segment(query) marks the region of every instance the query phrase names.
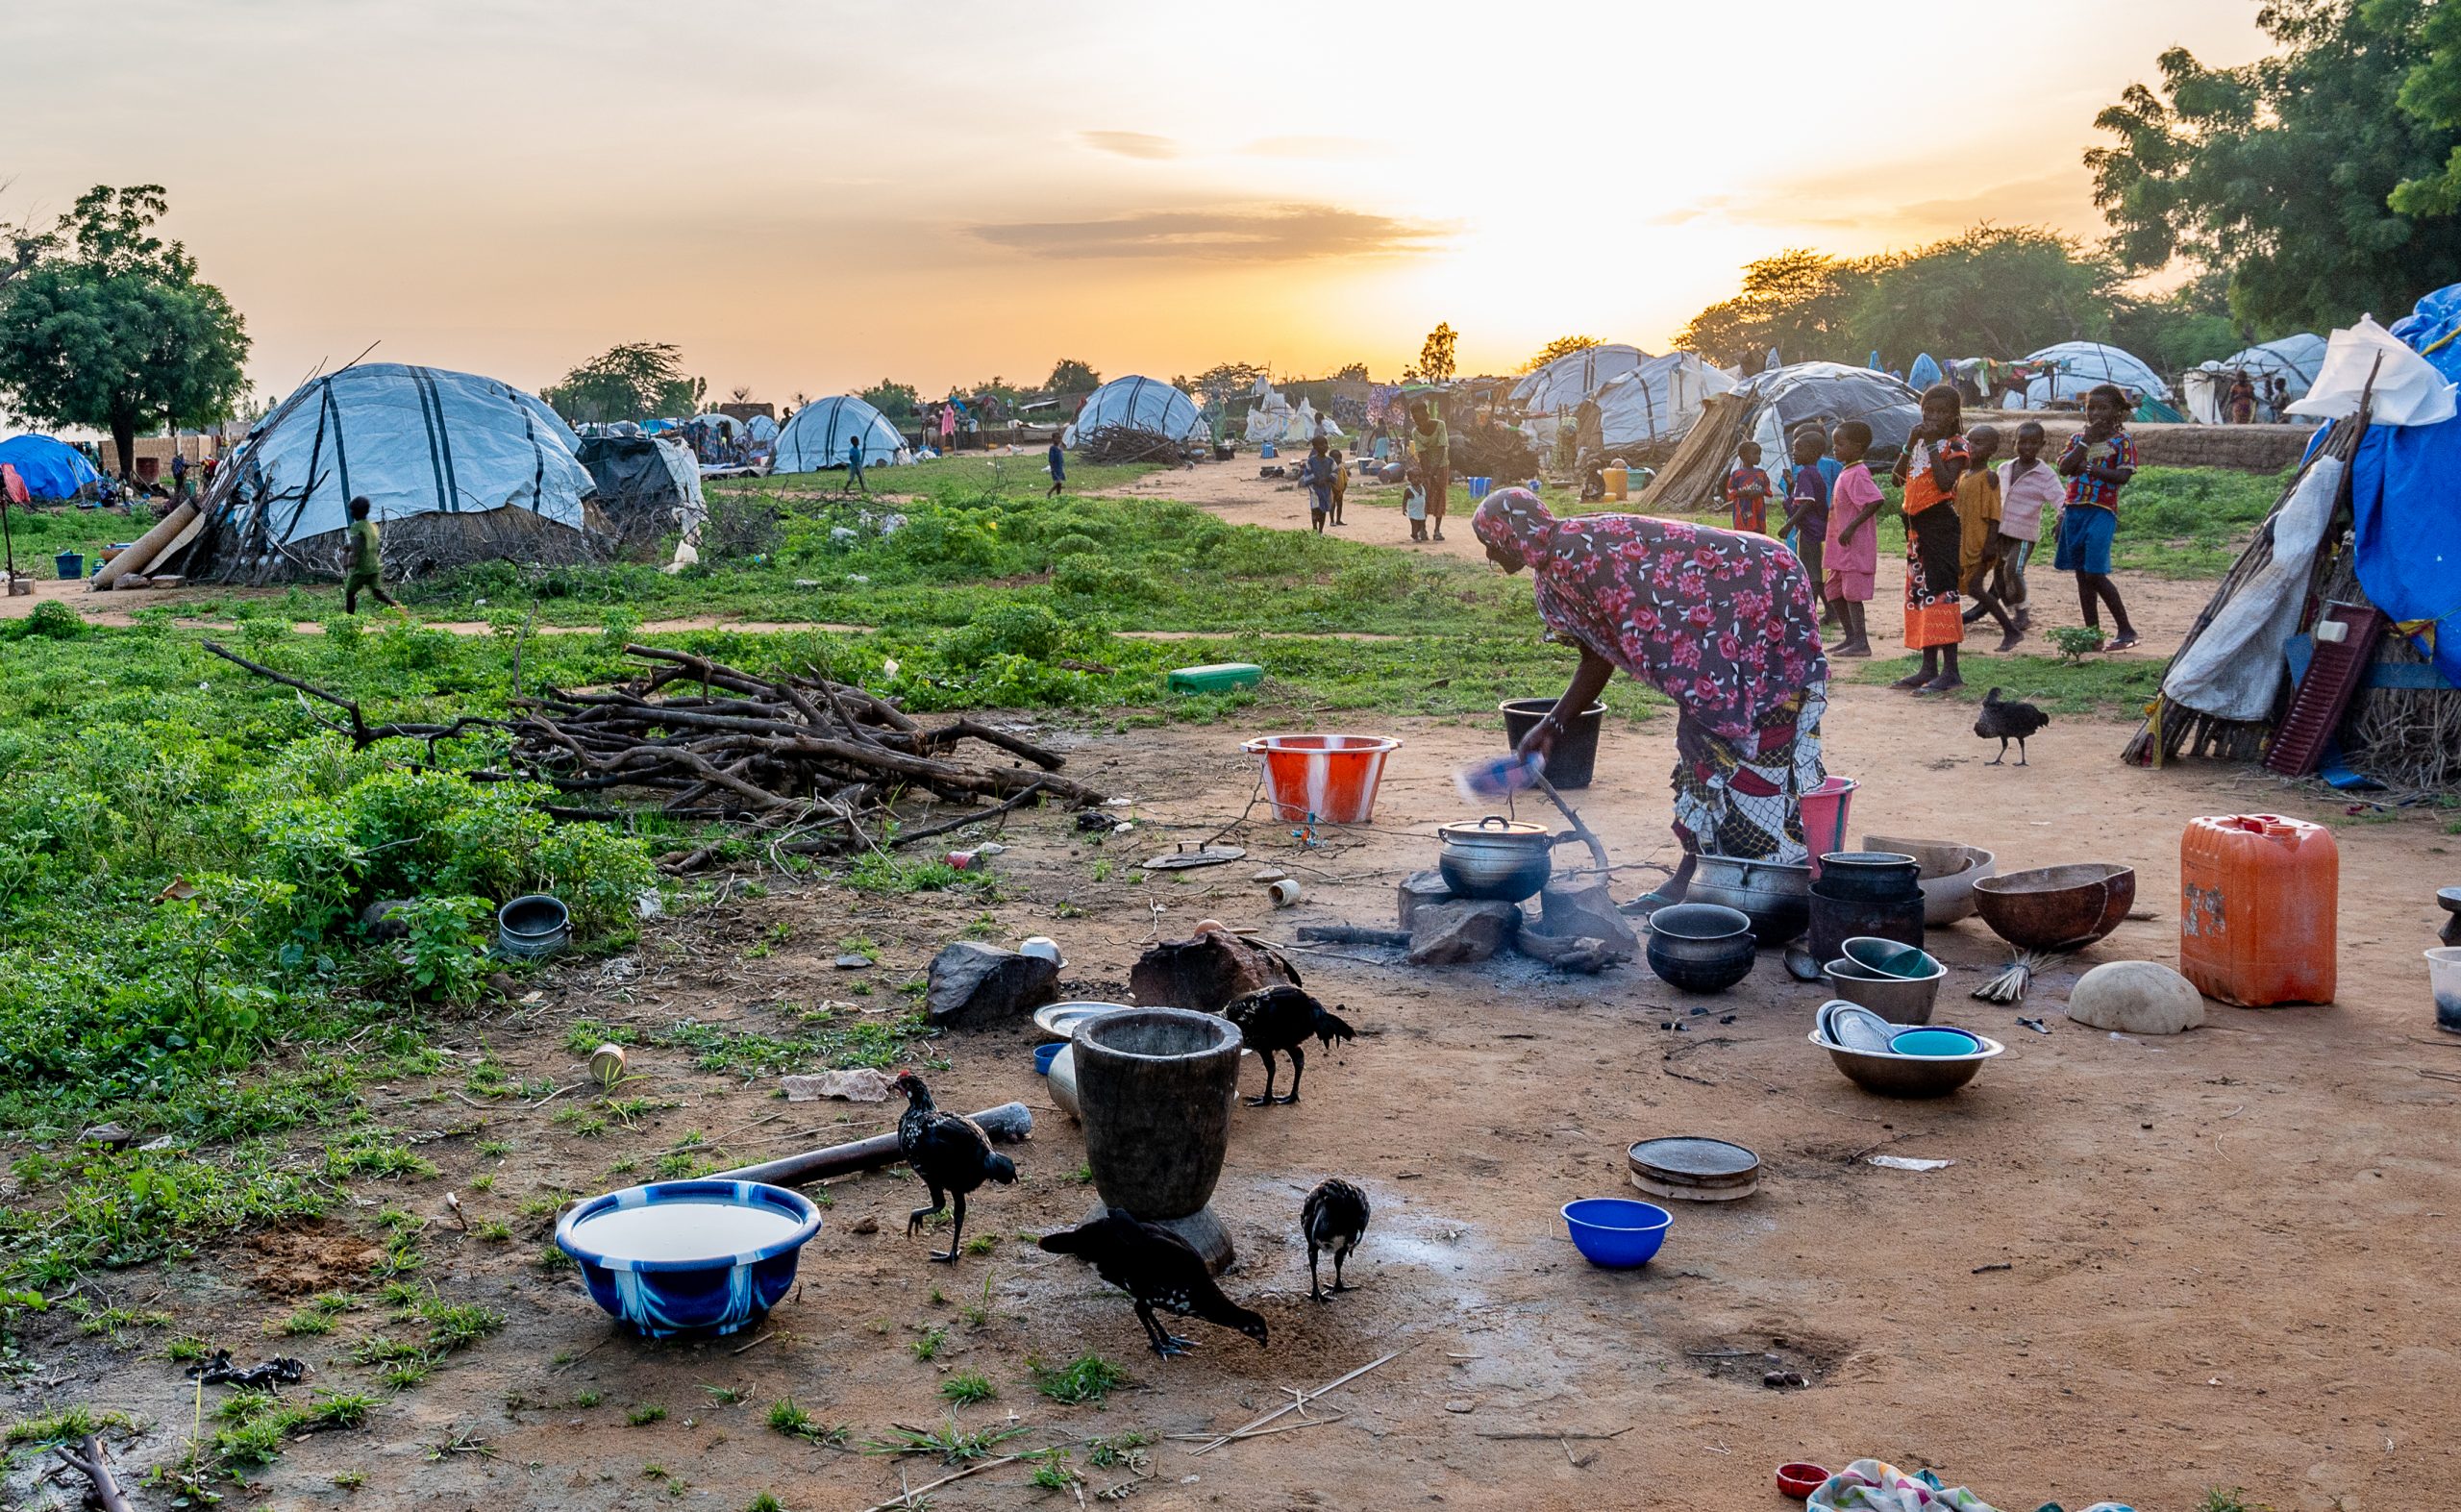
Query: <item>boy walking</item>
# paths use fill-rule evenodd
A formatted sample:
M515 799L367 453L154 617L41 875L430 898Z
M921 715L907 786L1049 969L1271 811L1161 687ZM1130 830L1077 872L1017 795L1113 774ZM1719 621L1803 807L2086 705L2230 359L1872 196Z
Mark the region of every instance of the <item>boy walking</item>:
M1768 475L1759 465L1762 451L1756 442L1745 441L1737 448L1738 463L1726 480L1726 496L1732 517L1731 529L1739 533L1766 533L1766 505L1772 489Z
M2046 435L2040 422L2026 421L2016 432L2015 456L1997 469L2001 486L2001 544L1994 595L2014 612L2017 630L2027 631L2031 622L2026 570L2039 538L2046 511L2058 506L2064 490L2052 467L2041 459Z
M1310 521L1314 533L1323 534L1332 507L1332 489L1337 471L1329 456L1326 440L1319 435L1310 442L1310 454L1302 466L1299 479L1308 491Z
M1958 481L1955 508L1960 521L1960 568L1963 590L1976 604L1963 614L1963 623L1972 624L1987 614L1999 623L2004 634L1997 650L2003 653L2013 648L2023 636L2007 610L1992 593L1987 579L2000 558L2001 538L1999 528L2003 513L1999 476L1989 466L1999 448L1999 434L1994 426L1977 425L1968 434L1969 465Z
M1052 482L1045 497L1056 497L1061 493L1065 481L1065 455L1059 433L1055 432L1047 452L1047 466Z
M862 435L858 434L848 440L847 447L847 477L845 491L849 493L859 490L866 498L870 497L864 471L865 449Z
M1443 541L1442 527L1449 500L1451 466L1449 426L1428 401L1422 400L1412 404L1413 425L1409 440L1417 458L1433 541Z
M2137 449L2122 424L2128 409L2125 395L2115 384L2097 385L2086 397L2086 426L2067 443L2057 471L2068 480L2058 532L2054 570L2076 572L2084 622L2088 628L2100 629L2099 605L2108 605L2118 632L2106 650L2129 650L2140 642L2109 574L2120 492L2132 478L2138 463Z
M399 608L399 604L383 587L379 529L371 517L372 505L365 496L351 498L346 508L351 522L347 530L348 568L345 582L345 613L355 615L359 594L364 589L385 606Z

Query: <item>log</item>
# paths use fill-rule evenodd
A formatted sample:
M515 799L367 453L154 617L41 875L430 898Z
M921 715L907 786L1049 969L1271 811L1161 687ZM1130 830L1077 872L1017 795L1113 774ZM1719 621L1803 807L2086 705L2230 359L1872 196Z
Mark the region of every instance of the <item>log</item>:
M863 1140L818 1149L763 1163L716 1173L712 1179L749 1180L787 1186L884 1167L903 1159L895 1131ZM1020 1142L1031 1136L1032 1114L1023 1103L1012 1102L970 1116L994 1141Z
M1413 936L1406 930L1338 925L1302 926L1297 936L1304 942L1407 948Z
M183 502L131 545L103 565L87 583L88 591L109 591L121 578L139 572L159 556L169 542L199 516L198 506L192 502Z
M84 1435L79 1451L62 1445L55 1446L53 1451L67 1469L86 1475L90 1483L89 1504L99 1507L102 1512L132 1512L131 1505L109 1464L98 1437L90 1433Z

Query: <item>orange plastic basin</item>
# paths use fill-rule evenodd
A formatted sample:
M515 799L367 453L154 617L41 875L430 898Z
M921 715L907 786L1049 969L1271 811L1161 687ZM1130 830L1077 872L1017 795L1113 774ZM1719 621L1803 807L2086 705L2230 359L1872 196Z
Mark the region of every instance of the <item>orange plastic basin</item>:
M2274 814L2194 818L2185 829L2181 840L2180 970L2203 994L2243 1006L2331 1002L2336 991L2338 853L2330 832L2321 826Z
M1280 821L1363 824L1370 821L1385 759L1402 742L1385 736L1347 734L1295 734L1259 737L1243 743L1242 751L1259 757L1266 790Z

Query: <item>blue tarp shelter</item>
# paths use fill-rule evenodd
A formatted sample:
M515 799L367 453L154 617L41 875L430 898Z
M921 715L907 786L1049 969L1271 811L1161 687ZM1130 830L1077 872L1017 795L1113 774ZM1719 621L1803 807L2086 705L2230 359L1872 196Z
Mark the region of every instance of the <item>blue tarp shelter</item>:
M2449 681L2461 684L2461 416L2434 426L2371 426L2351 467L2357 574L2367 595ZM2391 326L2391 334L2423 355L2446 379L2461 383L2461 284L2432 292L2420 300L2413 313Z
M14 467L33 498L40 500L64 500L76 498L83 487L97 481L99 474L92 464L76 449L51 436L28 434L0 442L0 462Z
M1905 380L1918 393L1940 382L1944 373L1937 360L1927 352L1920 353Z

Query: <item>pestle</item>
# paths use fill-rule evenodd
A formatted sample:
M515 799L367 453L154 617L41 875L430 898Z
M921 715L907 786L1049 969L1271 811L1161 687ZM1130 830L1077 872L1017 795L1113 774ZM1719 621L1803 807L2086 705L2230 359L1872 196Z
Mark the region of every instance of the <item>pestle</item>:
M755 1165L715 1173L709 1179L749 1180L785 1186L887 1166L903 1158L896 1130L866 1139L819 1149ZM1022 1103L1012 1102L970 1116L994 1141L1018 1142L1030 1136L1032 1125L1032 1112Z

